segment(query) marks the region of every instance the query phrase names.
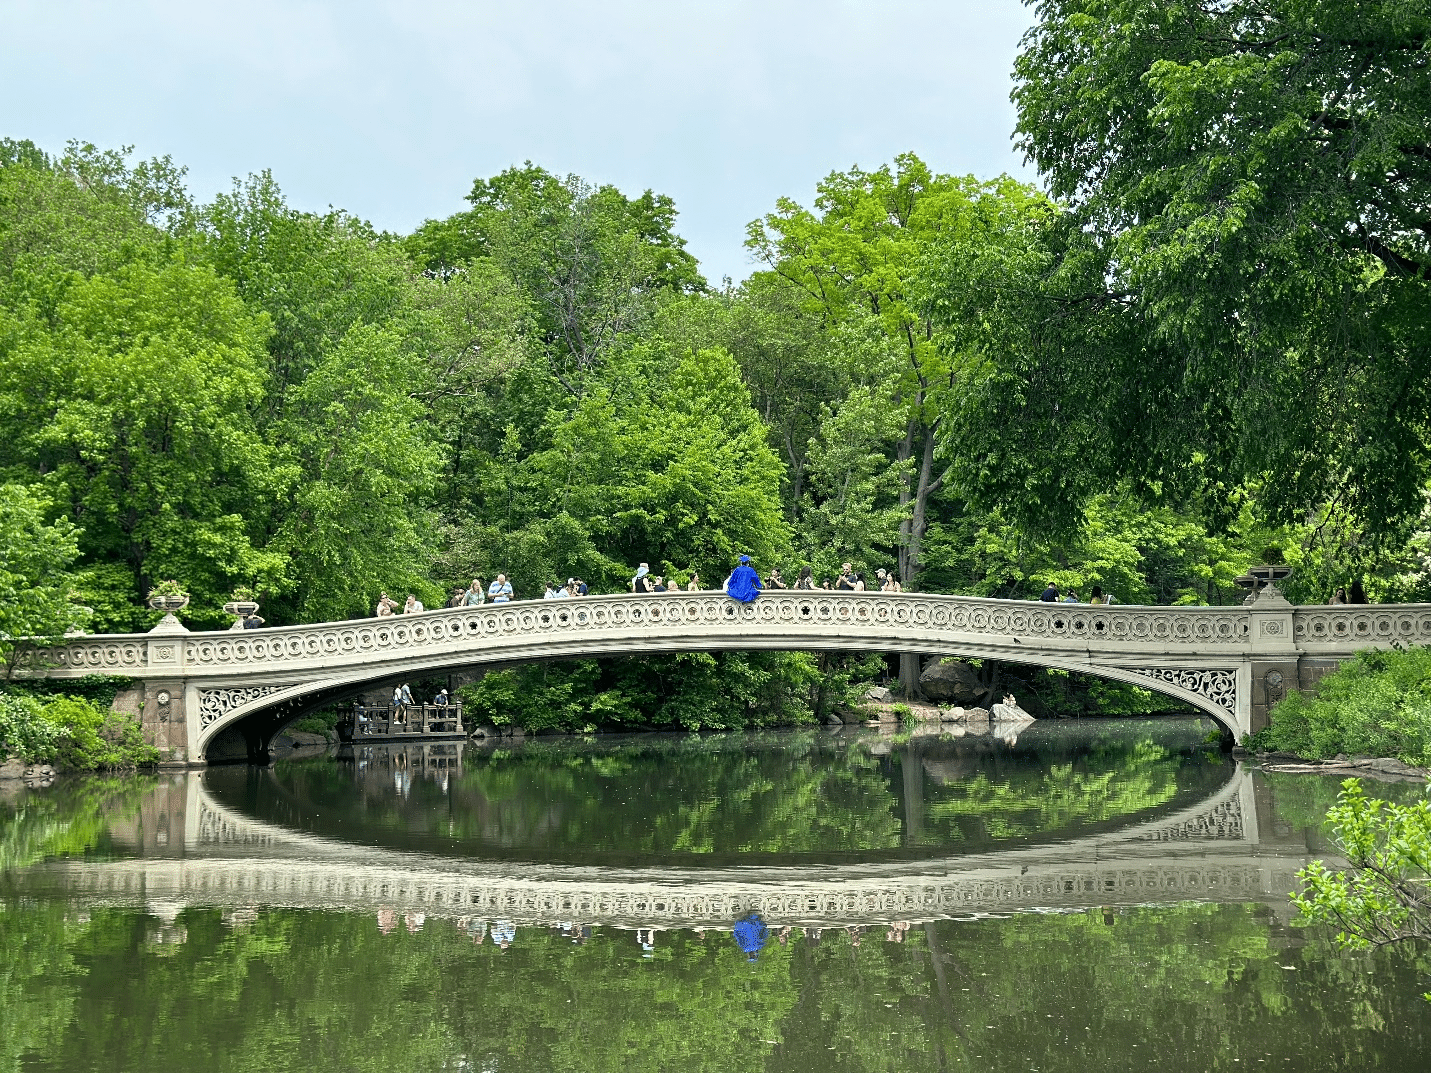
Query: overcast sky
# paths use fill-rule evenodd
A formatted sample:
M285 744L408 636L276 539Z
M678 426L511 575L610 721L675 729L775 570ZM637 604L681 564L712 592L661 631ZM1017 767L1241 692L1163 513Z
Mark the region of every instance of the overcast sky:
M189 168L191 191L206 200L237 177L269 167L294 206L315 211L336 205L398 232L461 209L472 180L526 160L635 193L649 187L674 196L681 214L678 226L712 282L751 271L742 243L745 225L785 194L809 204L816 180L836 168L873 167L910 148L940 171L1033 178L1011 146L1010 65L1032 14L1017 0L775 0L707 3L540 0L441 2L371 0L205 3L0 0L0 136L30 139L53 152L73 137L107 147L132 144L140 156L169 155Z

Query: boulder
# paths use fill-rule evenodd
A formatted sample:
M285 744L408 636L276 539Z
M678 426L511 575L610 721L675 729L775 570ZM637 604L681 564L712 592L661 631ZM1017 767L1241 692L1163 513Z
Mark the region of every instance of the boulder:
M878 704L890 704L895 701L895 697L891 690L882 686L873 686L865 692L864 696L866 700Z
M941 717L942 721L963 725L978 723L988 724L990 714L988 710L978 707L967 708L955 707L944 712Z
M326 746L329 742L328 737L323 734L294 730L284 731L284 736L290 739L296 747Z
M992 706L992 715L995 721L1005 724L1015 724L1021 726L1034 721L1034 717L1030 715L1016 704L997 703Z
M21 760L14 758L5 760L0 766L0 780L18 780L24 776L27 765Z
M960 704L971 704L978 700L985 690L980 686L976 670L967 663L957 660L945 660L932 663L924 670L919 679L920 688L930 699L938 702Z

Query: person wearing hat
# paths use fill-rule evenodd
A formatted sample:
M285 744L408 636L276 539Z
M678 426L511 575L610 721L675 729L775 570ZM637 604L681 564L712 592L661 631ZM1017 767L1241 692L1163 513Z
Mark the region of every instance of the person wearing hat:
M654 592L654 587L649 575L649 565L644 562L639 565L637 572L632 580L632 592L638 594Z
M745 603L753 602L760 594L761 584L758 574L752 566L750 556L741 554L737 565L726 580L724 587L727 595L736 600Z
M439 690L433 701L434 706L447 706L449 703L448 691L444 688Z

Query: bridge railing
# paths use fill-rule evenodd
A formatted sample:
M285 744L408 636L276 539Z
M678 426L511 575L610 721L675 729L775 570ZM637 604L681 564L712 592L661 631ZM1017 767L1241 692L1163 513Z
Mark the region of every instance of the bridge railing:
M64 677L96 673L156 672L160 667L184 674L238 670L278 670L367 658L384 659L452 649L495 647L606 634L615 639L635 633L696 641L728 634L789 634L793 642L837 639L842 634L877 635L897 648L901 638L960 637L1081 646L1109 652L1145 650L1223 652L1235 658L1249 641L1255 606L1098 606L939 595L782 590L765 593L751 604L741 604L717 592L599 596L557 601L532 600L314 625L174 634L100 635L74 639L43 652L47 667L35 667L31 673ZM1293 609L1293 613L1294 642L1344 647L1377 643L1431 644L1431 605L1305 607Z

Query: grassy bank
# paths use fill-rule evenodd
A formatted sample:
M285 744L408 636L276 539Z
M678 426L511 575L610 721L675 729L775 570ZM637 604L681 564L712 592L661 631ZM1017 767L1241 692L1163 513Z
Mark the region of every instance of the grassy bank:
M1313 696L1290 695L1272 710L1270 726L1248 739L1247 746L1255 750L1288 752L1310 759L1327 759L1340 755L1396 758L1413 765L1431 766L1431 648L1422 647L1398 651L1366 650L1321 681Z
M144 742L140 725L132 716L110 710L115 693L125 681L98 676L62 684L66 692L53 692L46 683L7 686L0 693L0 760L14 756L28 763L48 763L67 770L86 771L135 769L155 766L160 759L157 750Z

